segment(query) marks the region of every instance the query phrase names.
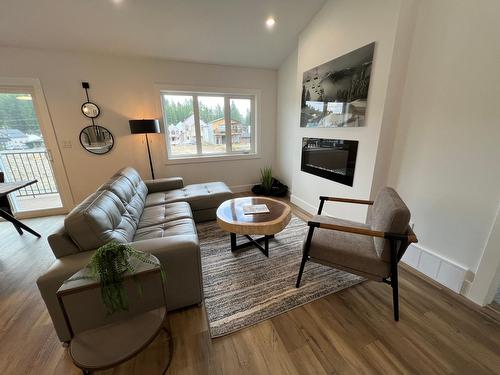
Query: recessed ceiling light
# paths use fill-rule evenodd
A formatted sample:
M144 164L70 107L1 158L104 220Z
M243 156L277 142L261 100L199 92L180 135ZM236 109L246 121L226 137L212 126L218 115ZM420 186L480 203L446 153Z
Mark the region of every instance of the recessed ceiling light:
M111 0L114 4L118 4L117 5L122 3L124 1L122 0Z
M275 24L276 22L274 18L272 17L268 17L266 21L266 25L268 28L272 28Z

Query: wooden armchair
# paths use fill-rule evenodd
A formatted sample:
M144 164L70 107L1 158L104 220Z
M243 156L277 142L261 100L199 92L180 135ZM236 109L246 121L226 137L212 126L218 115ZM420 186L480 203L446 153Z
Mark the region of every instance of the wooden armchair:
M321 196L318 212L308 223L309 229L303 249L303 256L296 284L297 289L300 284L305 265L308 260L326 265L391 285L393 292L393 300L394 320L399 321L398 274L397 265L410 244L417 242L417 238L409 225L410 211L394 189L385 186L378 194L375 201L339 198ZM364 224L321 215L325 201L372 205L370 224Z

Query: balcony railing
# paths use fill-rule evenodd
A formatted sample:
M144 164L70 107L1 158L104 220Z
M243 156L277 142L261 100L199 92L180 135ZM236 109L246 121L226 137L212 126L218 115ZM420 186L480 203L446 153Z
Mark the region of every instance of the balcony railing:
M58 193L57 185L54 176L48 153L46 150L32 151L17 150L15 151L0 151L0 168L5 174L5 181L12 182L23 181L37 179L37 183L29 186L18 191L16 195L19 197L24 196L34 196Z

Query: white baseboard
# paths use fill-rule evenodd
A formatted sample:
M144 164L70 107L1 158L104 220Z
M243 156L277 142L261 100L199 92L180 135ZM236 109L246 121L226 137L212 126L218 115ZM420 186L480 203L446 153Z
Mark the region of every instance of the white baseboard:
M291 202L307 212L313 215L317 213L318 208L316 205L316 207L308 203L302 199L293 194L290 195L290 200Z
M229 187L233 193L237 193L250 192L252 187L258 183L254 183L256 184L243 185L239 185L229 186Z
M465 268L444 258L429 250L415 244L411 244L408 248L402 259L403 262L421 272L435 281L454 291L454 292L464 294L463 287L468 270Z

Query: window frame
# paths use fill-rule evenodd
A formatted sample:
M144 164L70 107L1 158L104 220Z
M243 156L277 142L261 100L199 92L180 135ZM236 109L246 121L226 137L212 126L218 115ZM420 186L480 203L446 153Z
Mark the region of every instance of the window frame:
M161 127L165 137L163 144L164 156L165 164L181 164L205 162L214 162L228 160L257 159L261 157L260 141L259 137L260 133L260 98L261 94L260 90L231 88L207 87L197 87L157 84L155 89L159 99L158 103L160 107L158 112L161 113ZM227 127L226 140L226 152L222 153L202 154L201 133L198 97L209 96L224 97L224 117L226 121L230 118L230 99L251 99L251 136L250 151L246 152L236 151L232 150L231 143L231 126ZM168 126L165 122L165 112L163 95L187 95L193 97L193 112L195 123L197 155L180 155L176 156L172 155L171 146L169 137Z

